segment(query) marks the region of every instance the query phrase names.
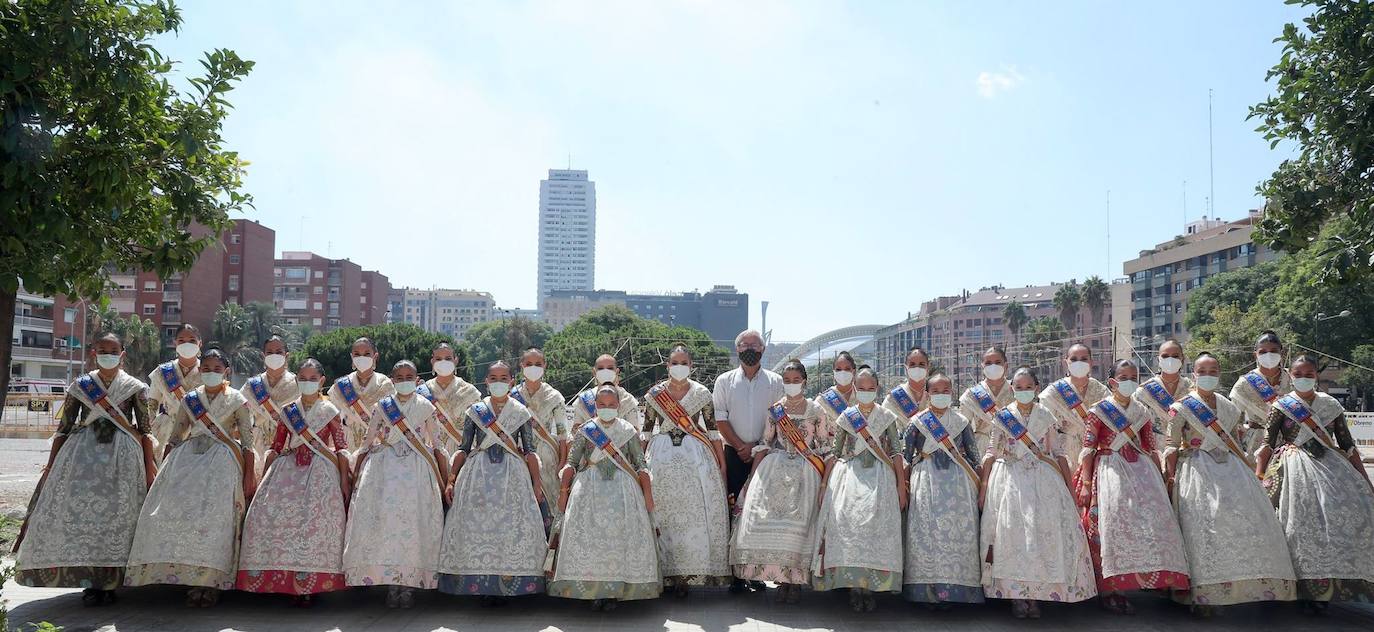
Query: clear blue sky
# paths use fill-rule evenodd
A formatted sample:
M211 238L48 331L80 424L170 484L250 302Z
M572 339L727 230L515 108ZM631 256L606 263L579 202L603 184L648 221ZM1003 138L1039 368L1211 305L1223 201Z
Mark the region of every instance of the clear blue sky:
M186 2L183 32L160 43L190 71L203 50L227 46L258 65L236 92L226 139L252 163L245 187L257 198L253 217L277 230L278 250L309 249L383 271L395 285L465 287L490 291L502 307L534 307L538 184L552 166L588 169L598 188L597 286L613 290L688 290L725 282L750 293L756 327L759 301L768 299L775 340L800 340L838 325L896 322L931 297L992 284L1023 285L1090 276L1120 277L1122 260L1181 232L1185 218L1201 217L1209 191L1207 93L1215 89L1215 210L1230 219L1260 205L1253 188L1283 159L1254 132L1246 110L1271 92L1263 77L1279 54L1273 38L1300 13L1276 0L1147 3L1085 2L886 3L561 1L480 3L242 2ZM1106 207L1110 189L1110 260Z

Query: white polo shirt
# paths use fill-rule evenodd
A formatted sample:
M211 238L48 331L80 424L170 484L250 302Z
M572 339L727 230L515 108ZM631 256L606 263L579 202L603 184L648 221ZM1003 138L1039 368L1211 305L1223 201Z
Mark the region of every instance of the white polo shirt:
M717 421L728 421L738 438L747 443L756 443L762 438L768 417L768 408L782 398L784 393L782 376L761 367L752 380L746 377L742 369L738 367L720 375L716 380L713 391L713 404Z

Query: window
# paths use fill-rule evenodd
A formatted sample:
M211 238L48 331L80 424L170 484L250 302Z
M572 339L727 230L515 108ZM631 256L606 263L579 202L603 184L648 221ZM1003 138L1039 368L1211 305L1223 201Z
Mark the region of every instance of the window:
M240 244L242 238L241 234L234 233L230 235L230 240L231 244Z
M231 291L237 291L239 288L240 279L239 275L230 275L228 279L228 289Z
M323 293L323 286L314 286L312 289L312 293L318 295Z
M152 315L156 313L156 306L153 304L144 304L142 308L142 313L145 315Z
M309 271L305 268L287 268L285 271L285 278L289 280L294 280L298 281L307 279Z
M241 259L240 255L234 254L229 255L229 261L230 265L238 265L241 263Z
M322 318L315 317L317 318L313 318L313 325L316 326L321 326L323 321L322 322Z
M323 278L323 271L317 270L316 270L313 275L315 279Z
M145 281L144 286L144 291L156 291L158 286L156 281Z

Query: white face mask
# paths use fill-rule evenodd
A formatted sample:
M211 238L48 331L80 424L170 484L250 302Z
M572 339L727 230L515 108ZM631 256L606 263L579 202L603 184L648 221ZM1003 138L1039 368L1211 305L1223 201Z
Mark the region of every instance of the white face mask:
M1257 361L1260 366L1266 369L1272 369L1279 366L1282 362L1282 358L1281 354L1272 352L1265 352L1267 353L1262 353L1257 356Z
M1085 377L1090 373L1091 367L1090 362L1080 361L1074 361L1069 364L1069 373L1076 378L1081 378Z
M1195 382L1199 390L1211 392L1215 390L1219 385L1219 376L1202 375L1204 376L1195 376Z
M864 404L871 404L877 399L877 391L857 391L856 396L858 402Z
M939 393L937 394L931 394L930 399L931 407L943 410L948 409L952 402L952 395L947 393Z
M417 385L415 382L407 381L395 382L394 387L398 395L408 396L415 392Z
M686 365L670 365L668 368L668 373L671 378L676 381L681 381L687 379L691 371L691 367Z
M300 394L304 396L313 395L319 392L320 386L319 382L308 381L304 380L298 380L298 387Z
M926 378L928 372L925 367L914 366L916 367L906 367L906 374L909 380L916 381L920 381Z
M1314 391L1317 384L1316 378L1299 377L1299 378L1292 378L1292 385L1296 392L1306 393Z
M1159 360L1158 365L1161 372L1168 374L1176 374L1180 372L1183 366L1183 362L1180 358L1172 357L1161 357Z
M597 408L597 417L603 421L611 421L617 418L618 414L618 410L614 408Z
M510 386L507 382L490 382L488 385L488 390L491 396L499 398L507 395L510 390Z
M440 360L432 363L432 367L437 375L446 377L453 375L456 369L456 364L450 360Z
M1138 384L1136 381L1128 380L1122 380L1118 382L1117 390L1120 395L1124 397L1129 397L1138 389Z
M834 371L834 380L837 385L842 386L847 386L853 381L854 375L853 371L839 370Z
M206 372L201 374L202 381L205 386L212 388L220 386L224 381L224 375L216 372Z
M372 357L368 356L356 356L352 358L352 364L355 369L360 372L365 372L372 369L374 365L374 361Z
M1035 399L1036 395L1035 391L1031 390L1027 391L1014 391L1014 397L1020 404L1029 404Z
M595 376L598 384L603 384L615 381L617 373L614 369L597 369L595 372Z
M96 364L103 369L110 370L119 366L122 357L118 354L97 354L96 359Z
M784 391L787 396L791 397L795 397L801 394L804 386L802 383L784 383Z
M990 380L1000 380L1005 374L1005 367L1001 365L993 364L983 366L983 372L986 378Z
M184 342L176 345L176 352L178 356L184 359L190 359L198 356L200 352L200 348L199 344L192 342Z
M278 370L285 366L287 362L286 356L281 354L269 354L264 357L264 365L271 370Z
M543 366L533 365L522 367L522 374L527 380L534 381L538 381L545 375L545 369Z

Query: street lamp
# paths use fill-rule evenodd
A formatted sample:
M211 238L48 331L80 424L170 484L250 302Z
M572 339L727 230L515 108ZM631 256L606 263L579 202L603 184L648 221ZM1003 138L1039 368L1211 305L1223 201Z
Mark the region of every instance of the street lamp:
M1353 312L1347 308L1337 314L1331 315L1327 315L1326 313L1322 312L1317 313L1314 317L1314 322L1322 322L1352 316Z

